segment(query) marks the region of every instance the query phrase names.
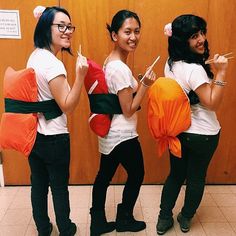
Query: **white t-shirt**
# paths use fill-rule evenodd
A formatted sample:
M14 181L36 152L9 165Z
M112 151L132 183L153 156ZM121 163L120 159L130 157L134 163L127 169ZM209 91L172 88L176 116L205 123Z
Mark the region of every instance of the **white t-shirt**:
M38 101L44 101L54 99L50 91L49 86L49 82L56 77L60 75L64 75L66 80L67 73L64 66L62 62L53 54L49 51L45 49L36 48L32 53L29 58L27 64L27 68L32 68L35 70L38 89ZM67 123L67 119L64 113L60 116L54 119L46 120L42 113L38 113L38 124L37 131L42 134L47 135L52 135L57 134L68 133Z
M120 143L126 140L128 140L138 136L137 131L137 115L135 112L130 118L126 118L123 114L114 114L112 120L110 129L108 134L103 138L99 137L99 152L104 154L108 154ZM132 72L126 64L119 60L113 60L115 61L108 62L104 68L106 81L108 88L109 93L115 94L117 95L119 91L125 88L131 87L133 90L133 92L136 92L138 87L138 83L132 75Z
M211 81L208 77L204 68L200 65L192 63L186 63L182 61L178 61L173 64L171 72L167 61L165 67L165 76L171 78L175 79L184 90L188 94L191 90L195 90L201 85L205 83L211 83ZM192 133L206 135L216 135L220 129L220 125L217 119L215 112L208 109L199 103L191 106L191 125L189 129L184 132L188 133Z

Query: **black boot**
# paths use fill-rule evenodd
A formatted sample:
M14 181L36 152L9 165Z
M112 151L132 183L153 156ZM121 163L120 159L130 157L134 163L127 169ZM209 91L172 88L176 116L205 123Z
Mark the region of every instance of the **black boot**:
M168 219L162 219L159 217L158 216L158 221L156 226L156 230L158 235L162 235L166 233L171 227L172 229L172 227L174 223L174 221L172 217Z
M75 223L71 222L67 230L59 233L59 236L72 236L76 235L77 229L77 227Z
M50 236L53 230L53 226L52 223L49 223L49 227L48 230L47 230L44 232L40 232L39 231L38 236Z
M119 232L123 232L127 231L132 232L137 232L142 230L146 228L146 223L142 221L137 221L135 220L133 215L132 210L128 210L124 208L123 208L122 204L118 204L116 220L116 231Z
M180 212L177 217L177 220L179 223L181 231L185 233L189 231L190 230L191 222L191 218L187 218L184 216L183 216L181 212Z
M114 229L115 231L115 222L107 222L105 214L105 210L95 211L97 210L90 209L91 219L90 232L90 236L99 236L102 234L112 232Z

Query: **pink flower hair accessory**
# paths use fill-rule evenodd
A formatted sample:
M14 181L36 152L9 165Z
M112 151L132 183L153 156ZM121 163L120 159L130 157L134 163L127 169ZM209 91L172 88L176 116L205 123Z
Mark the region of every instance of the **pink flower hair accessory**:
M171 37L172 35L172 25L173 24L169 23L165 25L164 29L164 33L166 36Z
M46 8L46 7L41 6L37 6L33 11L34 17L37 19L39 19L42 14Z

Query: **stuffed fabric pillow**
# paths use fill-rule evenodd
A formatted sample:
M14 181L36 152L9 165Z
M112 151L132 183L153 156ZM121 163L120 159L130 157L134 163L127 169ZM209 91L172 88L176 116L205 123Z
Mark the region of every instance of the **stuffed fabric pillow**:
M86 90L88 94L108 94L108 89L105 78L105 75L101 67L97 64L91 60L88 59L89 68L84 82ZM99 136L103 137L108 134L110 127L111 123L111 119L109 114L100 114L90 113L89 122L90 127L93 132Z
M37 130L37 114L30 113L30 114L11 113L6 112L2 114L0 126L0 149L14 149L22 153L27 157L28 157L33 147L36 138ZM8 98L28 102L37 102L37 85L35 77L35 71L31 68L16 71L9 66L6 71L4 77L3 90L3 95L4 99Z
M149 90L148 99L148 125L151 133L153 137L157 142L157 150L158 156L161 156L168 147L169 147L171 153L177 157L181 157L181 144L179 140L176 136L182 132L188 129L191 123L191 112L189 100L187 96L183 90L177 82L173 79L161 77L156 80Z

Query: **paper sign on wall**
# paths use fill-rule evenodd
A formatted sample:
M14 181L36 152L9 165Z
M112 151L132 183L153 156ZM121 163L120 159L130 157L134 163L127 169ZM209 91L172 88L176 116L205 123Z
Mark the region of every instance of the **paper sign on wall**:
M6 38L21 39L20 19L19 14L19 10L0 10L0 38Z

